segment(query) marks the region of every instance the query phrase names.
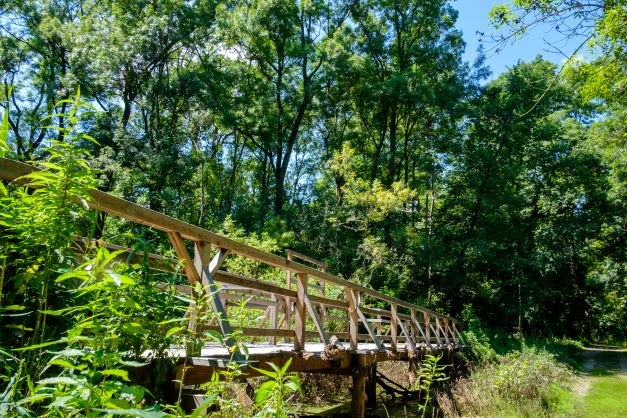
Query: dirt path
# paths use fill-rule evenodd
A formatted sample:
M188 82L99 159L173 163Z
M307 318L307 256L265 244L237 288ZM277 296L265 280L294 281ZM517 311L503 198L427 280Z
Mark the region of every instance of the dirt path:
M586 348L580 352L582 372L573 390L579 397L577 416L586 417L627 417L627 351L596 348Z
M584 373L589 374L600 371L618 375L623 378L627 379L627 351L621 350L604 349L598 348L584 348L580 353L580 357L582 361L582 365Z

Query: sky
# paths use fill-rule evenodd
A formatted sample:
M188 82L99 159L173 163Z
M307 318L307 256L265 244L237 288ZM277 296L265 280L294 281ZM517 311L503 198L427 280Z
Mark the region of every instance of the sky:
M566 54L572 53L580 44L582 39L573 39L563 42L563 36L558 33L549 25L537 26L521 39L507 45L499 52L494 51L495 43L485 42L484 46L487 58L487 63L493 72L492 77L493 79L513 66L520 60L528 62L540 54L546 59L561 65L565 58L563 55L549 51L550 47L544 41L554 42ZM493 5L507 3L507 0L453 0L451 5L459 11L457 26L462 32L466 44L464 59L472 63L476 57L479 44L479 35L475 34L478 30L489 34L498 32L489 26L488 14Z

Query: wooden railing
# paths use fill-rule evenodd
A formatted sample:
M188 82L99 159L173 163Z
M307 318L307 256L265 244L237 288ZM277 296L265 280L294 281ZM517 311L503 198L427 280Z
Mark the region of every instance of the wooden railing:
M325 264L299 253L288 251L287 258L272 254L97 190L90 190L88 204L90 208L165 232L182 263L189 286L178 285L178 291L192 294L195 283L202 283L214 311L218 313L216 325L198 324L194 305L189 308L190 328L215 327L228 339L234 330L227 313L227 307L233 299L246 295L248 309L257 309L264 312L257 327L239 327L242 334L252 337L268 337L268 344L275 344L278 337L293 341L295 351L305 350L307 341L329 344L331 336L348 341L351 349L358 350L360 342L373 343L378 350L399 350L402 343L409 350L455 347L463 344L456 319L404 301L328 273ZM279 285L221 270L225 260L231 253L286 271L286 285ZM0 179L12 182L24 182L21 177L36 170L36 167L0 157ZM364 307L362 299L366 296L385 308ZM330 286L342 291L338 299L329 298L326 291ZM193 255L188 252L185 240L193 241ZM299 263L294 258L313 264L314 267ZM263 328L268 321L270 328ZM339 329L331 330L330 324Z

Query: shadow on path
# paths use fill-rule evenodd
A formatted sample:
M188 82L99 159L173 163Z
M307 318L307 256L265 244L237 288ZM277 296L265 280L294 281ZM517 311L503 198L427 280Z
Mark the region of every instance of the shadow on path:
M614 375L618 375L622 378L627 379L627 351L623 350L619 350L596 348L585 348L579 352L577 356L580 361L581 367L581 372L586 375L599 376Z

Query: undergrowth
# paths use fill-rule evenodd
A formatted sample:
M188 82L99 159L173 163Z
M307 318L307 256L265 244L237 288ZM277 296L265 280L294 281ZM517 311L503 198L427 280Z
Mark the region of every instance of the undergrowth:
M545 350L524 346L521 351L514 351L499 357L497 361L483 364L472 370L469 377L459 379L453 384L450 395L439 395L439 404L447 416L548 416L560 412L570 403L566 401L570 397L569 386L574 376L568 367L556 360L555 356Z

